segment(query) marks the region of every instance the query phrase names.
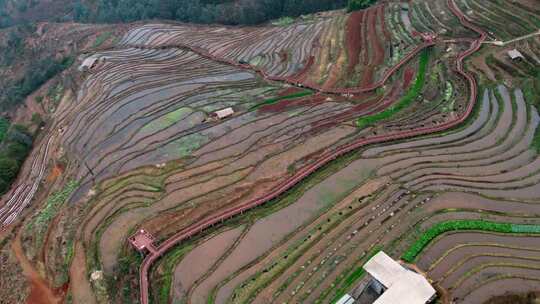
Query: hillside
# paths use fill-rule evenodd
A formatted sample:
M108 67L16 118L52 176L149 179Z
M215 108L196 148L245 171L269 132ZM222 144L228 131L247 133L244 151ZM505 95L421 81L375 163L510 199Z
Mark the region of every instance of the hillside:
M0 299L14 303L116 303L334 303L346 293L358 298L373 296L365 289L370 279L361 266L380 250L427 278L436 290L439 303L492 303L535 300L540 270L537 255L540 250L540 133L537 128L540 121L540 10L529 0L485 2L476 0L386 1L356 11L332 10L277 20L257 26L189 23L167 20L147 20L125 23L143 18L183 19L160 14L177 10L138 2L126 16L128 2L103 0L87 7L84 2L75 10L87 23L62 22L10 27L1 31L4 86L2 104L15 106L4 111L9 123L0 120L0 135L12 125L32 121L32 113L40 113L42 120L28 124L34 135L32 148L17 177L0 203ZM268 1L189 2L208 8L256 9ZM284 5L308 3L284 1L271 13L274 1L262 17L241 13L260 21L295 13ZM231 12L195 22L250 23ZM205 14L194 13L188 18L201 18Z
M44 22L67 22L71 21L89 23L108 23L129 22L148 19L165 19L185 22L235 24L257 24L283 17L294 17L305 14L346 7L347 0L194 0L140 0L135 2L127 0L75 0L71 1L63 0L0 0L0 28L27 23Z

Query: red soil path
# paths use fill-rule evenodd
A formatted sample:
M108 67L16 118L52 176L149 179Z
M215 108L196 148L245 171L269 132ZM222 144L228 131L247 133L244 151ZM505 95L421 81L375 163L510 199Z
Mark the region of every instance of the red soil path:
M448 0L448 5L453 14L459 19L462 25L476 32L480 35L467 50L459 54L456 60L456 72L466 79L469 84L470 95L465 113L454 120L436 126L426 127L395 133L363 138L349 144L344 145L333 151L322 154L319 160L301 169L293 176L279 184L271 191L257 198L238 206L234 206L182 230L158 246L155 254L148 255L143 261L140 268L140 295L142 304L147 304L149 291L148 272L152 264L162 255L180 242L193 236L208 228L269 201L286 191L303 179L327 163L348 152L370 144L385 142L443 131L456 126L465 121L472 111L477 95L477 86L476 79L471 75L465 72L463 68L463 59L477 51L486 37L486 33L482 30L468 21L452 0ZM421 49L435 43L425 43ZM344 89L349 93L354 92L354 89ZM392 75L388 74L379 85ZM248 69L250 65L239 65ZM389 71L394 72L398 69L395 67ZM403 61L397 65L401 66L405 62Z
M347 21L346 28L346 45L347 49L348 61L347 74L350 75L358 63L359 59L359 53L362 47L362 31L361 31L363 24L364 10L352 12Z
M360 87L366 87L373 82L373 75L376 68L383 63L384 59L384 49L380 40L377 31L377 18L379 13L381 13L379 8L382 8L382 6L378 6L373 8L368 11L368 28L368 39L371 43L371 49L366 48L364 62L367 66L363 74L362 79L360 83ZM368 54L370 55L368 59Z
M413 78L415 73L413 69L409 67L404 71L403 80L403 89L407 88L410 84Z
M385 4L384 4L380 6L380 12L379 12L381 28L383 29L383 33L386 41L390 41L391 40L391 36L390 33L386 27L385 20L385 13L384 15L385 8Z

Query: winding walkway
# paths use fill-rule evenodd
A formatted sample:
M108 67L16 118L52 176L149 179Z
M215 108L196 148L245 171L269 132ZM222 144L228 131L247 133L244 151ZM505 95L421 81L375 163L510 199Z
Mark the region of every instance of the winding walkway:
M486 37L486 33L482 30L468 21L464 15L452 0L448 0L448 5L453 14L459 19L462 25L478 33L479 37L471 41L470 48L459 54L456 60L456 72L468 81L470 89L470 94L465 113L456 119L434 127L427 127L391 134L382 135L360 139L355 142L342 146L335 151L323 154L316 162L301 169L295 175L281 183L268 193L258 198L249 201L239 206L227 209L179 232L159 245L156 252L147 256L143 261L140 267L140 303L148 304L149 291L148 272L153 263L162 255L180 242L197 234L205 229L267 202L283 193L300 181L329 162L346 153L369 144L378 143L407 138L443 131L458 125L465 121L472 111L477 95L477 84L475 79L472 75L465 72L463 66L463 60L478 50ZM311 88L321 92L334 93L358 93L373 90L373 88L368 88L335 89L322 91L316 88ZM402 61L392 69L376 85L380 86L406 61ZM433 42L426 42L403 59L408 60L423 48L433 44ZM229 62L223 59L214 59L245 68L253 69L250 65L245 66L235 62ZM279 77L266 76L267 79L290 82L295 80L284 80ZM209 54L210 58L215 57ZM262 74L262 71L257 71Z

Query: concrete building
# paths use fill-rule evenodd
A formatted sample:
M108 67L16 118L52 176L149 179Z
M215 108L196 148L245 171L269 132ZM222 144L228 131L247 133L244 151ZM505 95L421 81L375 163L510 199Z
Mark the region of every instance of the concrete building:
M435 297L436 293L435 289L430 284L425 277L415 272L404 267L400 264L381 251L370 259L363 267L366 271L374 280L372 287L380 295L372 304L423 304L428 303Z
M509 57L513 60L520 58L522 59L524 58L522 54L516 49L512 49L507 52Z

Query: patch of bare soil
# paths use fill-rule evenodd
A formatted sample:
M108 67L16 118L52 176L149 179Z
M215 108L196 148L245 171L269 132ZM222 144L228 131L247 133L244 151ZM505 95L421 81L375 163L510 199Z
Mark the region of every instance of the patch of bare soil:
M68 285L67 284L58 288L51 288L48 282L40 276L36 269L32 266L30 262L26 257L23 251L20 239L20 235L19 233L12 243L12 249L23 271L23 274L28 281L31 287L30 294L26 300L26 304L53 304L62 303L67 290Z
M495 83L496 79L495 76L491 68L486 64L485 60L488 53L483 53L476 56L474 56L471 60L472 64L487 77L490 81L494 81Z

